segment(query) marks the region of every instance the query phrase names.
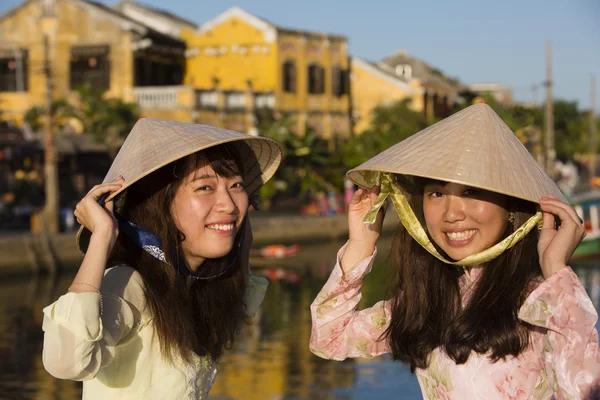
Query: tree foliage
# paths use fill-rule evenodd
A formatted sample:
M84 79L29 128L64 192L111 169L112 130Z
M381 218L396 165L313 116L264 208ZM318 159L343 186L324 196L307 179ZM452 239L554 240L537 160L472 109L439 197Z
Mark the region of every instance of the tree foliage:
M590 151L589 146L590 119L588 110L580 110L577 102L557 99L553 102L554 116L555 149L557 156L563 159L571 159L576 153L586 153ZM520 104L503 105L499 103L490 95L484 95L484 99L501 117L513 132L519 131L526 127L530 127L541 131L545 130L544 109L538 106L524 106ZM456 112L471 104L466 102L454 110ZM527 139L519 137L523 142ZM543 140L543 136L538 139ZM600 147L596 151L600 151Z
M52 103L53 125L53 131L58 132L64 129L66 125L71 123L76 119L81 126L84 134L90 134L96 142L107 144L113 154L121 139L128 133L141 115L137 104L127 102L117 98L106 98L105 93L89 85L84 85L77 90L78 98L74 103L64 99L57 99ZM34 106L25 113L25 119L34 131L38 132L42 130L44 125L44 109L39 106Z
M392 104L388 106L379 106L373 110L371 124L369 128L363 132L350 138L342 147L343 159L344 166L348 169L352 168L364 162L382 151L407 138L425 128L428 124L426 117L422 113L414 111L410 108L410 99L404 99Z

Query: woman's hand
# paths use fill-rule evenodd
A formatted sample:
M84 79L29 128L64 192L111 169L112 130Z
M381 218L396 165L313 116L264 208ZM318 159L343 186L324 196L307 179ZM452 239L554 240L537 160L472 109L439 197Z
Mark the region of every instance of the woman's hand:
M377 199L380 188L376 186L368 190L360 188L354 194L348 208L348 216L349 240L341 261L342 270L347 271L363 259L371 255L374 251L376 242L380 235L382 227L385 211L385 204L380 210L377 216L376 221L372 224L365 224L363 221Z
M569 205L557 199L553 195L548 195L540 200L540 205L543 212L543 223L538 242L538 252L542 271L545 278L547 278L561 269L565 267L571 256L586 234L584 227L579 217L573 208ZM559 218L561 222L559 228L555 230L555 215Z
M108 241L110 245L111 250L118 235L118 225L113 213L114 202L111 200L101 205L98 202L100 198L120 189L124 182L124 178L120 177L111 182L94 186L82 200L78 203L74 212L77 222L86 227L92 233L92 237L98 237Z
M78 222L92 232L89 245L81 265L68 291L77 293L94 291L99 292L100 290L108 257L112 250L118 235L118 225L113 213L114 202L111 200L101 205L97 202L102 197L120 189L125 181L121 176L111 182L94 186L82 200L77 204L74 214Z
M354 194L348 208L348 214L349 236L350 241L358 241L367 243L374 246L381 232L384 215L384 205L378 214L376 220L373 224L365 224L363 221L377 199L380 189L377 185L370 189L370 190L359 188Z

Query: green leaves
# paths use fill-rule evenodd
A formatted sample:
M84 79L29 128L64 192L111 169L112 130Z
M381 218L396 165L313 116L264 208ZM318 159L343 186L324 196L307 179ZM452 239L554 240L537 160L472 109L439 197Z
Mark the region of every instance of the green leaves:
M588 110L580 110L576 101L555 100L553 104L554 114L555 149L558 156L564 158L572 158L577 153L586 153L590 151L589 146L590 119ZM524 106L519 104L501 105L491 95L485 95L484 99L499 115L514 132L527 128L543 132L545 128L544 111L543 106ZM456 112L468 106L470 102L464 104L453 111ZM530 145L542 146L544 143L530 143ZM543 141L543 135L541 135L536 141ZM596 118L596 122L600 125L600 121ZM600 151L600 147L595 150ZM521 141L525 138L520 137Z
M84 85L77 90L79 97L79 105L77 111L77 116L83 125L85 133L91 134L97 142L109 144L113 144L117 138L123 137L128 133L139 118L141 113L137 104L124 102L122 99L105 98L103 92L88 85Z
M320 191L340 193L346 171L357 166L390 147L438 121L428 120L423 113L412 110L409 98L387 105L382 105L373 110L371 126L365 131L339 143L328 142L320 138L315 130L308 128L303 136L297 135L297 122L286 116L276 120L273 114L263 110L258 114L258 126L263 135L279 142L283 149L283 161L273 180L267 183L261 191L262 200L269 199L279 193L283 193L289 197L298 197L310 193L314 194ZM558 100L554 102L555 146L558 156L572 158L575 153L589 152L589 144L590 120L588 111L580 110L576 102ZM526 146L534 156L542 151L543 145L544 110L539 107L530 107L518 104L508 105L500 105L492 96L484 96L485 101L494 109ZM460 106L455 108L454 113L470 105L473 101L467 100ZM596 120L600 132L600 120Z
M141 115L138 105L134 103L129 103L120 99L110 98L105 98L104 92L89 85L84 85L77 90L78 97L77 101L71 103L65 99L57 99L52 103L53 125L53 131L57 132L61 130L74 119L79 121L84 133L92 136L96 142L107 144L112 154L115 154L121 138L125 137ZM40 106L34 106L25 113L25 119L34 131L38 132L42 130L44 125L44 109Z
M58 99L53 101L51 108L53 119L53 131L59 131L63 129L76 114L76 110L66 99ZM27 110L24 116L25 121L29 124L33 131L40 132L44 127L45 109L40 106L35 106Z
M418 132L428 126L428 122L424 115L420 112L413 111L410 107L410 99L405 99L387 106L380 106L374 109L372 113L372 119L371 126L366 131L354 136L342 146L344 166L348 169L353 168L386 149Z

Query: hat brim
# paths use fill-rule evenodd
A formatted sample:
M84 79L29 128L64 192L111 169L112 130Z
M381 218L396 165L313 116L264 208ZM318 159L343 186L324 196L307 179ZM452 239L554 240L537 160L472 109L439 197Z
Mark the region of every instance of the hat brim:
M362 173L367 172L375 172L390 173L407 177L416 177L452 183L456 183L475 188L523 200L537 204L540 204L540 197L536 198L524 196L517 193L512 193L495 188L488 187L471 183L457 179L450 179L446 177L424 174L407 174L390 170L380 169L374 170L355 168L347 172L347 177L358 186L363 188L370 189L371 185L364 180ZM567 204L569 202L559 190L553 190L550 194L551 194ZM553 189L551 186L549 189Z
M135 178L124 183L120 189L110 194L105 201L109 201L114 199L134 184L154 172L178 160L190 155L209 148L228 143L243 141L247 143L250 150L254 153L254 157L250 157L250 154L241 154L242 159L244 159L245 171L246 188L249 195L257 191L273 176L281 161L281 149L277 143L271 139L262 137L246 136L226 139L202 146L195 147L188 152L179 155L160 164ZM92 233L82 225L76 235L76 244L78 248L82 253L86 253ZM109 171L102 183L110 182L115 179L118 175Z
M501 118L487 104L475 104L443 120L420 131L376 155L350 171L348 175L352 181L360 186L364 186L364 179L360 174L370 170L408 176L416 176L448 182L454 182L536 203L543 197L550 194L566 203L566 198L546 172Z

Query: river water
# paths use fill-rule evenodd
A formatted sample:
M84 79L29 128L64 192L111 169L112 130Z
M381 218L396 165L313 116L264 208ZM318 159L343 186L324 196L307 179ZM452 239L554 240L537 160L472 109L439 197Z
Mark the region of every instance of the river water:
M421 399L418 383L407 367L384 356L370 360L358 359L339 362L323 360L313 355L308 348L311 326L309 306L322 286L330 271L341 243L329 243L322 245L304 246L295 258L263 268L255 268L255 273L270 276L271 283L261 310L255 317L255 323L244 327L232 350L228 352L219 369L215 383L210 393L210 399L270 400L288 399ZM43 334L41 329L42 309L65 292L73 277L75 271L71 269L56 277L16 279L0 281L0 399L76 400L81 398L81 383L54 379L43 368L41 358ZM372 273L365 279L362 307L367 307L382 299L387 279L386 261L389 239L380 244L380 252ZM584 284L597 310L600 309L600 261L595 261L587 264L574 265L574 269Z

